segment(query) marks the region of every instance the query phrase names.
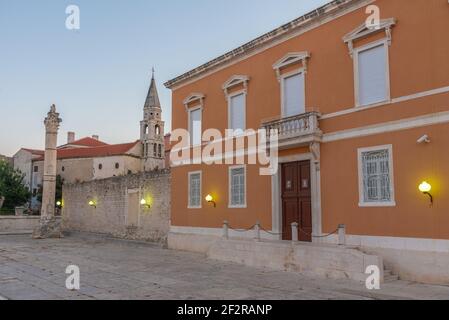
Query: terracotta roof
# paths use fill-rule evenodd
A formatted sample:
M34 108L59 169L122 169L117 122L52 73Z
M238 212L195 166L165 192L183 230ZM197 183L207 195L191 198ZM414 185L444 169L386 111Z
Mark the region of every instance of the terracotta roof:
M316 21L316 20L335 13L342 9L354 4L360 3L363 0L333 0L327 4L316 9L261 36L200 66L185 73L173 79L168 81L164 84L167 88L171 89L185 81L195 77L201 75L222 65L256 50L263 47L268 44L285 36L298 29L305 28Z
M71 143L60 146L61 147L63 147L69 145L73 145L89 147L94 147L107 146L108 144L104 142L100 141L90 137L86 137L72 142Z
M57 158L60 159L88 158L114 156L127 154L139 141L134 142L122 144L99 146L101 147L83 148L77 148L61 149L57 150ZM40 161L44 160L44 157L41 157L35 160Z

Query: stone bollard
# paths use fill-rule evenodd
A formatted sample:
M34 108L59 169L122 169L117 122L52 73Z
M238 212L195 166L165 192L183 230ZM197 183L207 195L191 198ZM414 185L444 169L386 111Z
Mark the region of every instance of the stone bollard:
M347 245L346 244L346 226L344 224L340 224L338 227L338 245L343 246Z
M223 226L223 238L227 240L229 239L229 223L228 221L224 221Z
M295 222L291 224L292 232L292 242L295 243L299 242L299 235L298 231L299 225L297 222Z
M255 226L255 240L259 242L260 242L261 239L260 234L260 222L258 221Z

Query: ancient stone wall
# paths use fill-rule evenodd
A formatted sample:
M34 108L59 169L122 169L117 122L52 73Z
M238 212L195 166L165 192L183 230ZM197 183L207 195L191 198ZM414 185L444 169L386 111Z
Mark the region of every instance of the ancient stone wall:
M63 207L62 214L64 231L80 231L106 234L121 238L137 240L142 240L165 243L169 229L170 209L170 181L171 177L169 169L111 178L103 180L98 180L76 184L66 184L63 188ZM145 198L146 204L140 202Z

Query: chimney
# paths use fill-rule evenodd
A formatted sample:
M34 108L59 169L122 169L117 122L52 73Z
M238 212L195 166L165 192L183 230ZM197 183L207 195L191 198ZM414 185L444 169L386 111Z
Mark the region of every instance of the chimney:
M67 137L67 144L73 143L75 140L75 132L68 132Z
M98 141L99 140L99 136L97 135L92 135L92 139L94 139Z

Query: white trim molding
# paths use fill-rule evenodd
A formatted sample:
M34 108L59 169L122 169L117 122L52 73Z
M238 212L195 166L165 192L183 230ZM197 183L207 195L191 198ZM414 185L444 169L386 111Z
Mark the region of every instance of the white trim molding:
M442 112L436 113L410 118L409 118L373 125L345 130L324 134L322 140L323 143L327 143L335 141L355 138L392 132L440 124L449 122L449 111Z
M379 146L363 148L358 148L358 165L359 187L359 207L395 207L396 205L395 199L394 176L393 145L385 145L383 146ZM365 196L364 178L363 161L363 154L367 152L380 151L385 151L385 149L388 153L389 183L390 199L387 201L366 201Z
M235 86L242 84L244 88L243 91L246 95L248 87L248 83L250 79L250 77L245 75L234 75L223 84L222 88L224 91L225 96L228 101L229 95L230 97L229 90L229 89Z
M322 115L320 119L323 120L346 115L356 112L368 110L375 108L403 102L410 101L430 96L447 93L449 92L449 86L443 87L434 89L420 92L405 96L394 98L389 101L378 103L372 105L346 108L346 109L332 113Z
M273 65L273 68L276 72L277 77L278 81L281 81L281 69L285 67L293 64L298 62L302 62L302 72L307 73L308 61L310 57L310 53L303 51L305 52L295 52L289 53L279 60Z
M343 41L348 45L350 56L353 57L354 49L354 41L359 40L382 31L386 32L386 38L388 45L391 45L392 39L391 31L392 27L396 24L396 18L390 18L388 19L384 19L380 21L380 25L374 28L368 28L365 22L355 29L343 37Z
M189 109L188 105L196 101L199 101L199 105L202 107L204 107L204 103L205 95L201 93L193 93L183 100L183 103L187 112L188 108Z

